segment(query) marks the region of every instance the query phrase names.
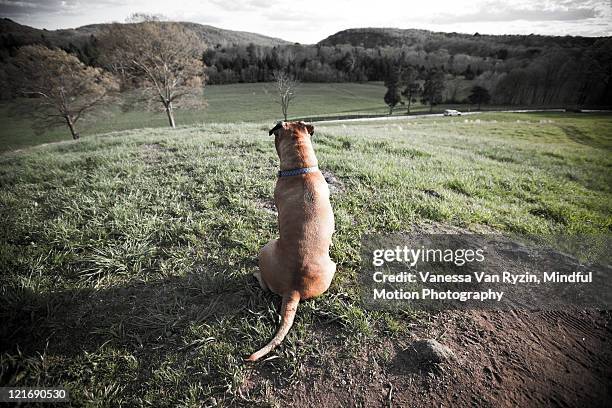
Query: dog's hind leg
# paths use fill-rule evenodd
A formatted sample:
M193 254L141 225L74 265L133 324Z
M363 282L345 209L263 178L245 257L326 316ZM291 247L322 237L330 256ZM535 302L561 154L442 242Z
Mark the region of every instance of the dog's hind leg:
M274 271L278 269L276 251L277 239L272 239L262 248L259 254L258 261L259 268L253 274L259 282L262 289L275 292L274 285L275 287L273 280L271 283L270 279L274 280Z

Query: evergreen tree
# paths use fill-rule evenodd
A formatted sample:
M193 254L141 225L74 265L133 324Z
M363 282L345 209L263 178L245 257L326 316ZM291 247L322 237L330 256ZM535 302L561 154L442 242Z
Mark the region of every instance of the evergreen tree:
M387 89L387 91L384 96L384 101L387 106L389 106L389 115L391 115L395 106L401 102L400 87L400 68L396 66L388 66L388 73L384 83Z
M483 103L485 104L492 100L488 90L481 86L475 85L477 86L472 87L471 92L468 98L471 104L478 104L478 110L480 110Z
M407 110L407 114L410 114L411 103L416 100L421 91L421 86L417 79L418 77L418 72L413 66L409 66L403 70L401 77L401 82L404 89L403 89L401 93L406 99Z
M432 70L428 72L423 88L422 99L422 103L430 105L430 112L434 111L433 110L433 106L442 102L442 97L445 86L444 79L444 73L440 71L436 70Z

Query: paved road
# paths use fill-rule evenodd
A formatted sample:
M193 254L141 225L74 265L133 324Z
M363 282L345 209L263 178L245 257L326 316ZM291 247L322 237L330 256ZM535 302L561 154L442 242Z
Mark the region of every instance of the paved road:
M437 113L433 114L424 114L400 116L385 116L369 118L340 119L312 121L319 124L324 123L330 123L328 124L361 121L379 121L392 120L396 121L403 120L412 120L420 118L439 117L443 117L443 113ZM462 116L493 112L498 113L523 113L546 112L565 112L565 109L536 109L532 110L526 109L519 109L515 110L487 111L482 111L462 112ZM600 110L596 111L592 109L587 112L612 112L610 111Z

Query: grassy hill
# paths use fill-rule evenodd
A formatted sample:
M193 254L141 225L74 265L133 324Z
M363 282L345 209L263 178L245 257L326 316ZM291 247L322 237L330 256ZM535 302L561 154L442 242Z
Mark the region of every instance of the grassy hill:
M252 368L240 359L267 341L276 329L278 298L262 292L252 277L259 248L277 233L276 217L270 209L278 161L265 124L235 123L183 127L172 133L165 129L137 129L82 139L0 156L0 217L0 258L1 288L0 370L3 385L66 385L75 405L189 406L204 402L209 405L287 405L294 395L306 396L322 392L309 385L309 378L343 378L338 368L366 358L366 369L384 374L393 367L388 342L404 339L414 330L418 315L365 311L355 291L362 233L418 230L426 226L437 232L452 227L462 230L540 233L609 232L612 224L611 155L612 117L601 115L486 114L466 120L461 118L318 126L313 140L321 168L337 178L332 199L337 225L331 255L339 267L330 291L321 298L301 303L295 326L271 359ZM355 403L372 393L368 382L335 384L334 393L348 392L347 399ZM422 395L409 393L412 406ZM477 398L489 398L489 385ZM409 373L394 386L408 383Z

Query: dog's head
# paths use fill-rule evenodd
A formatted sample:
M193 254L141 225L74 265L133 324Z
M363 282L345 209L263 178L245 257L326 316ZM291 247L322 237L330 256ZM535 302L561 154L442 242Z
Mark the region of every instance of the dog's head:
M294 146L303 143L306 138L310 144L310 138L314 133L314 126L301 121L291 122L286 122L280 121L269 131L269 135L275 135L275 145L279 158L284 159L281 156L281 151L288 149L286 148L293 149L289 146Z
M270 137L273 133L277 137L281 137L287 133L292 135L296 132L302 131L306 131L311 137L314 133L314 126L306 123L302 121L293 122L289 122L279 121L273 128L269 130Z

